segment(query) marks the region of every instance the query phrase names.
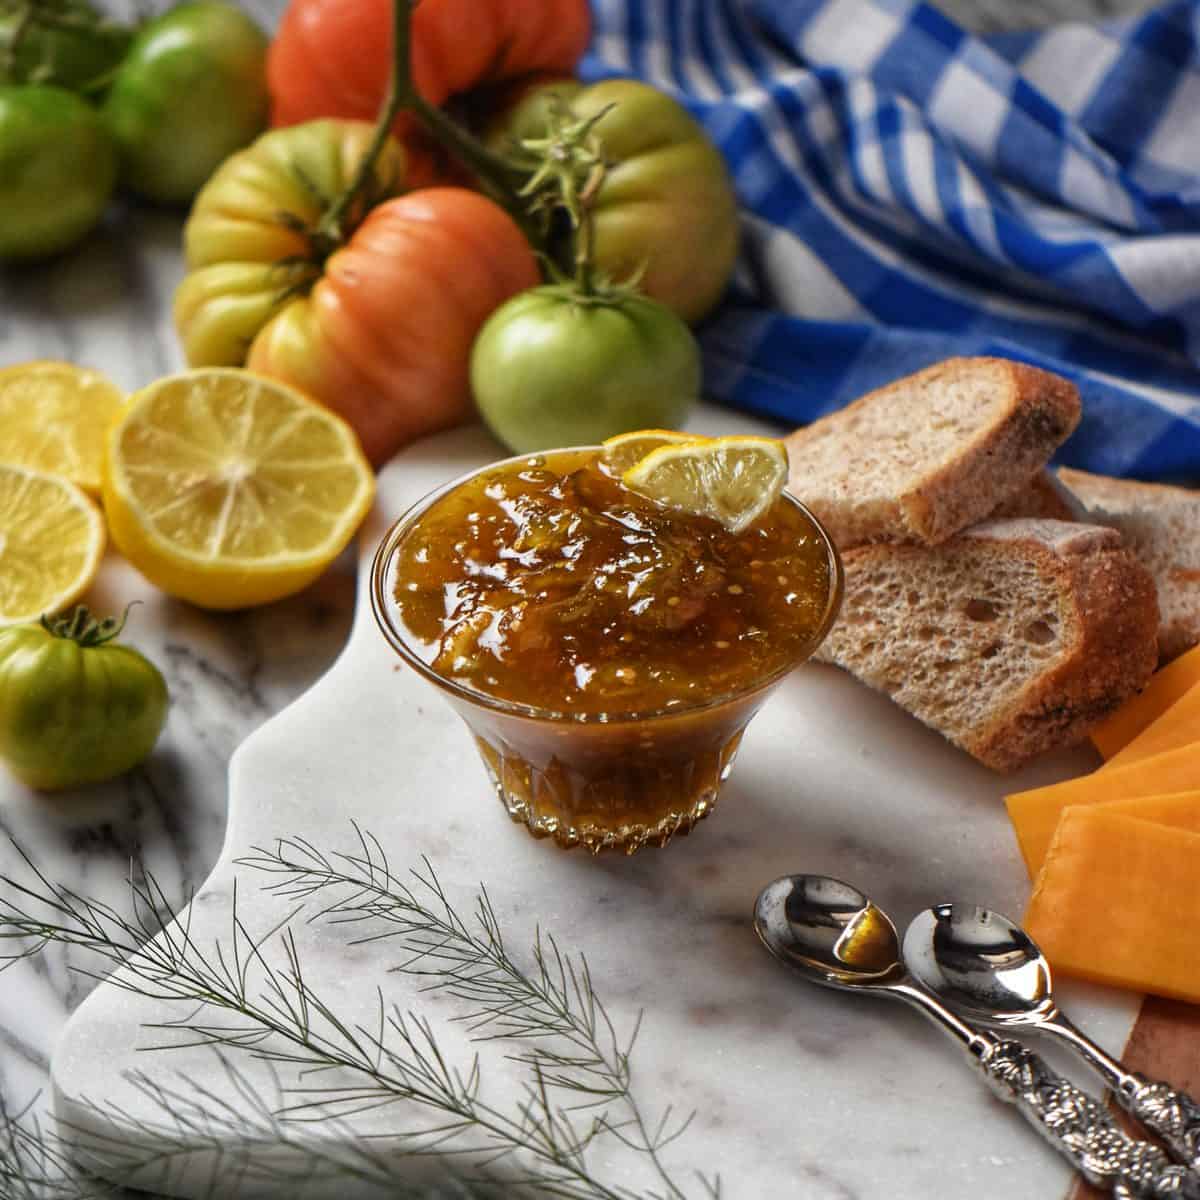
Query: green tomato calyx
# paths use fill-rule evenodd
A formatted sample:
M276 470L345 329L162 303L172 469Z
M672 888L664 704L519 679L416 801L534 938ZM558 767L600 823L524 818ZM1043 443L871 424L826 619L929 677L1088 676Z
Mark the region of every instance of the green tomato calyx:
M549 126L546 137L522 139L518 144L522 165L532 172L518 194L529 199L531 212L565 209L574 227L580 226L607 169L603 143L595 132L595 127L616 105L610 104L588 118L580 119L574 116L568 101L560 95L551 96L548 118Z
M554 282L542 285L538 290L540 294L551 296L566 302L583 306L620 307L635 297L643 296L637 285L636 279L623 283L614 282L601 275L592 275L587 288L581 287L578 280L571 278L563 278L559 272L555 271L556 278Z
M125 626L130 609L139 601L133 601L126 608L119 618L114 616L96 619L85 605L79 605L69 614L55 618L43 614L39 623L51 635L76 642L82 648L101 646L119 637Z

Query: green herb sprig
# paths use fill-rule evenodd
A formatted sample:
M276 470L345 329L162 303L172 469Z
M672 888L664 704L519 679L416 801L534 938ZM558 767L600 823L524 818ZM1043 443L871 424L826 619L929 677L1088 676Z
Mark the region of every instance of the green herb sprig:
M0 959L5 966L57 944L89 950L101 969L73 968L96 980L119 967L108 982L134 994L180 1004L180 1015L153 1027L173 1035L163 1048L202 1045L214 1050L241 1105L188 1079L169 1089L145 1073L131 1080L179 1134L166 1151L155 1151L158 1167L206 1148L265 1140L295 1149L322 1169L388 1184L395 1196L433 1196L428 1187L413 1193L403 1181L404 1161L438 1155L451 1197L546 1196L585 1200L689 1200L662 1160L663 1149L686 1131L690 1118L676 1119L670 1107L653 1119L641 1108L633 1086L632 1056L640 1020L621 1038L600 999L584 956L564 954L550 934L535 934L529 971L508 951L496 912L483 888L465 915L452 903L428 860L402 877L393 872L378 840L356 826L357 846L351 853L325 853L304 838L281 839L272 849L257 849L238 864L267 877L267 888L298 903L283 921L263 933L252 932L239 914L236 885L228 935L207 949L193 939L188 916L174 922L163 892L148 874L130 879L131 916L51 882L19 847L29 879L0 875L0 941L12 947ZM445 1055L429 1018L388 1004L381 990L370 1029L343 1019L308 983L291 925L302 916L344 927L374 922L354 943L392 938L402 953L394 968L468 1005L463 1021L475 1041L515 1041L523 1081L521 1094L506 1107L485 1098L479 1056L460 1071ZM32 1190L14 1195L74 1200L97 1192L52 1190L51 1176L66 1157L52 1135L0 1110L0 1180L22 1180ZM599 1177L590 1152L607 1138L643 1154L658 1182L651 1190L635 1192ZM434 1120L426 1127L390 1132L388 1153L348 1123L354 1115L403 1101L416 1104ZM136 1144L96 1149L93 1166L101 1174L125 1178L148 1165ZM243 1054L301 1080L278 1088L278 1097L260 1097L237 1064ZM720 1181L696 1176L692 1196L720 1197ZM343 1136L314 1145L305 1128L315 1121ZM273 965L264 950L277 941L284 950L284 966ZM221 1178L250 1167L246 1161L218 1164Z

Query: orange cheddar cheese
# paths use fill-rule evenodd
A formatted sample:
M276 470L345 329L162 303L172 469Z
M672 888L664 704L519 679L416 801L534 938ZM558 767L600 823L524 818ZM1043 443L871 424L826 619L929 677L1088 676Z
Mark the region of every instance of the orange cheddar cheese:
M1197 646L1156 672L1145 688L1092 730L1090 737L1096 748L1106 760L1114 756L1200 682L1200 646Z
M1109 759L1100 771L1107 770L1185 746L1200 739L1200 683L1189 691Z
M1104 802L1093 807L1106 812L1132 817L1140 820L1193 832L1200 834L1200 789L1162 795L1130 798Z
M1033 878L1043 862L1061 813L1070 805L1096 805L1108 801L1157 796L1200 789L1200 742L1185 747L1050 786L1012 794L1006 797L1006 803L1029 874Z
M1069 807L1063 812L1025 916L1025 927L1045 953L1055 971L1098 982L1200 1003L1200 862L1200 834L1134 818L1101 805Z

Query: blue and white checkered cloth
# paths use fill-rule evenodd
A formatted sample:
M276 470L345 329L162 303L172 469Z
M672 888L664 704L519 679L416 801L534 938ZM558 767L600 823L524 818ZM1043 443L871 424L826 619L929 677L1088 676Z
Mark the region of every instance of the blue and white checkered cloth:
M898 0L593 0L595 32L584 75L634 74L677 96L698 116L727 157L743 211L744 249L731 297L701 331L708 392L721 401L795 425L831 411L873 387L952 354L998 354L1045 366L1077 381L1084 401L1084 420L1058 460L1107 474L1200 481L1200 0L1174 0L1135 19L1098 26L1068 25L1037 34L974 38L932 7Z

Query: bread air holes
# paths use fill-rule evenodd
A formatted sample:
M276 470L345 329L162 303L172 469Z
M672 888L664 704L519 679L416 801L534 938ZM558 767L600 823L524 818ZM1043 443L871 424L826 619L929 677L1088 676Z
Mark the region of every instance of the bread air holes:
M999 615L999 611L996 605L989 601L979 597L975 597L969 600L964 607L963 612L969 620L979 622L990 622L996 620Z
M1025 640L1035 645L1044 646L1056 640L1057 632L1053 624L1046 620L1036 620L1027 625L1023 632Z

